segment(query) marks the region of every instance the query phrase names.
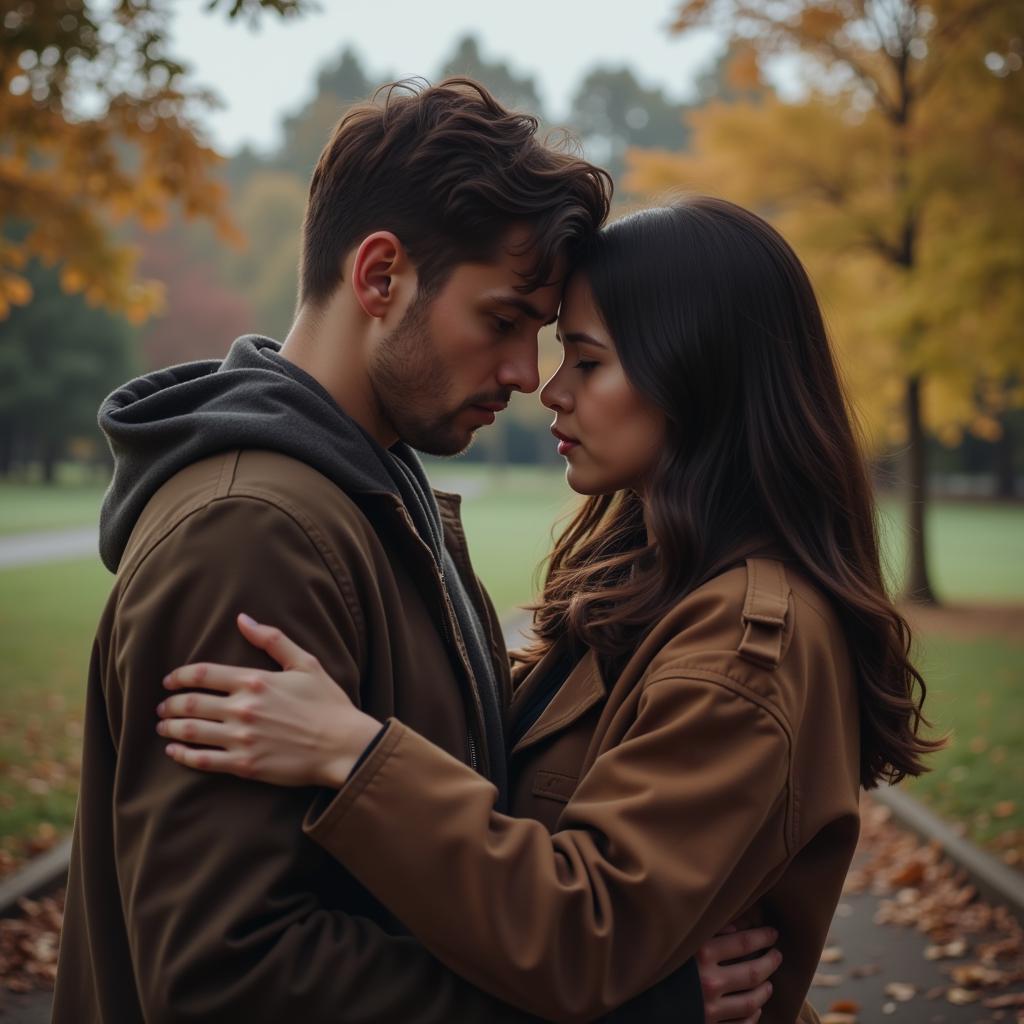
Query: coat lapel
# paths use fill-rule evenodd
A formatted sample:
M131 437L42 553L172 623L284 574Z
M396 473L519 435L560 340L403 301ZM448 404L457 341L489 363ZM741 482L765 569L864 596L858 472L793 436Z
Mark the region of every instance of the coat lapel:
M511 755L515 755L551 735L568 727L605 698L606 692L594 652L589 649L572 670L539 717L521 739L512 747ZM558 655L554 647L540 662L516 693L511 711L511 720L513 728L517 717L528 704L531 695L542 685L545 670L557 660Z

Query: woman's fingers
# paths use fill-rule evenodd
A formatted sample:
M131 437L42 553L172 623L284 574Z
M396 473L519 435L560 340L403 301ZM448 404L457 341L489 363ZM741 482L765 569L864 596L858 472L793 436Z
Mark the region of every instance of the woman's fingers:
M768 927L748 929L717 935L703 945L702 951L708 963L720 963L741 958L772 946L777 940L778 934L775 929Z
M243 777L251 775L251 760L247 755L221 750L197 749L177 743L171 743L165 749L166 754L178 763L191 768L209 772L228 773Z
M177 668L166 676L163 681L165 688L173 690L177 689L196 688L217 691L230 694L246 688L258 692L264 684L265 673L258 669L206 663L198 663Z
M222 722L188 718L173 718L161 720L157 725L157 732L164 737L189 743L223 748L241 745L241 740L237 728L228 726Z
M286 670L295 669L308 671L318 666L317 659L296 644L279 629L275 627L262 625L243 613L238 615L236 620L240 631L249 642L269 655Z
M190 692L188 693L176 694L166 699L157 706L158 716L162 719L203 719L213 721L225 721L232 717L235 710L229 698L212 694Z

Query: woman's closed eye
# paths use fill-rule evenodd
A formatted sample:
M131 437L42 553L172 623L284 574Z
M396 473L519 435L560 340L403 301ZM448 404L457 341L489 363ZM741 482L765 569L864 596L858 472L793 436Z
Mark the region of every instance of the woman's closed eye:
M578 369L584 372L588 372L599 365L598 361L588 360L582 360L582 359L574 364L574 368Z

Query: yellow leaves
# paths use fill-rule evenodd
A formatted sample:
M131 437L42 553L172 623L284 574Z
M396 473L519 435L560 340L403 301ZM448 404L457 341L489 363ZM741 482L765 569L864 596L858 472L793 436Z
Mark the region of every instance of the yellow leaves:
M705 23L713 5L713 0L685 0L677 6L675 14L669 28L670 32L679 33L684 32Z
M137 281L134 255L114 226L129 220L148 232L164 228L176 203L189 215L210 220L225 237L236 231L228 216L225 188L211 176L222 159L195 135L187 120L180 116L181 94L166 91L148 98L116 100L105 114L92 120L66 120L59 111L0 93L0 133L5 141L0 157L0 220L17 220L30 226L28 236L17 241L0 238L0 275L24 268L30 258L51 266L67 261L60 274L61 288L139 323L161 308L162 294L153 284ZM0 321L17 302L27 301L23 284L0 288Z
M126 318L135 326L139 326L152 316L161 313L165 307L165 289L163 284L159 282L149 282L144 285L137 286L132 289L122 311Z
M137 214L137 218L142 227L146 230L152 232L159 230L167 225L167 212L165 208L154 204L142 207Z
M999 421L990 415L984 414L980 414L974 418L970 426L971 432L974 436L990 442L996 441L1000 439L1003 432Z
M1024 71L999 77L984 65L994 39L1007 39L1006 5L996 4L966 19L972 0L946 0L931 9L935 25L919 24L914 39L882 9L874 9L875 24L863 22L864 4L817 0L768 5L751 0L689 0L678 5L672 30L680 33L711 22L729 27L731 46L747 49L733 70L737 85L753 82L759 56L775 53L784 45L837 74L823 76L828 89L788 104L768 95L759 103L711 104L690 114L691 150L684 154L629 152L626 188L655 198L677 189L710 191L765 213L795 247L819 291L853 397L877 443L904 439L903 384L909 375L924 377L925 425L946 444L956 444L967 430L990 442L1000 437L999 415L1024 403L1024 386L1009 390L1006 380L1024 380L1024 287L1024 204L1019 203L1019 184L1024 165L1024 122L1020 100ZM899 85L891 56L908 47L908 118L899 120ZM971 26L951 33L951 23Z
M69 294L76 294L81 292L85 289L87 280L86 275L75 266L68 264L62 270L60 276L60 284L62 289Z
M758 58L757 50L751 45L745 43L737 48L726 70L726 81L730 87L739 92L751 92L763 89L764 83Z
M9 274L0 274L0 295L10 306L20 306L27 305L33 297L33 290L29 281L19 275Z
M847 25L847 18L836 9L817 6L809 6L801 11L798 18L798 32L802 37L811 42L821 41L831 39Z

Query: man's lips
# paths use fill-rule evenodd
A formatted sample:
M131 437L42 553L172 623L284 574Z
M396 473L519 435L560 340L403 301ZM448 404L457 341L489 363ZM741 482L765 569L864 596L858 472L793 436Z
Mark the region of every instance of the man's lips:
M504 410L507 406L508 402L488 402L486 403L474 403L474 407L482 409L494 413L498 413Z

